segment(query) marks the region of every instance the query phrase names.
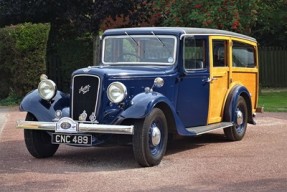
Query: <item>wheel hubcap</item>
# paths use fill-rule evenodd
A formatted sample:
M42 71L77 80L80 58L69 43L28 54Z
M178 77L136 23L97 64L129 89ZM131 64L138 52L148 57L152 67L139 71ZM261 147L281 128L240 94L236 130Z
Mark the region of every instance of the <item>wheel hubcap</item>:
M160 130L157 126L153 126L155 127L152 127L151 133L151 137L152 145L155 146L159 145L159 144L161 140L161 134Z
M238 109L236 112L236 118L237 116L236 122L239 127L243 122L243 113Z

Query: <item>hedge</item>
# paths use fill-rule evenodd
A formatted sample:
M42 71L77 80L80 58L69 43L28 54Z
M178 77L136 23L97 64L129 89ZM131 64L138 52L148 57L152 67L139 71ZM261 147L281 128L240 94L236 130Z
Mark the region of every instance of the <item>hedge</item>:
M46 73L46 66L45 62L46 48L50 26L47 24L36 24L26 23L21 25L11 26L0 29L0 69L1 73L0 78L0 99L4 98L12 94L22 98L26 93L27 93L33 89L37 88L37 84L39 83L39 77L42 73Z

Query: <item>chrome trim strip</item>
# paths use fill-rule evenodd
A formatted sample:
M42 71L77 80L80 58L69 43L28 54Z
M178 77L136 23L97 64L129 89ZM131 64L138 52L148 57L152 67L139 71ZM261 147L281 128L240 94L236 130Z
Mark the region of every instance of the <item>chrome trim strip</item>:
M80 74L73 76L72 81L72 88L71 93L72 91L71 100L71 110L70 114L73 120L74 119L79 117L73 117L74 101L74 81L75 77L83 76L87 76L94 77L98 78L98 82L99 82L98 86L97 95L95 106L94 112L96 113L94 114L97 114L97 110L99 98L99 95L102 94L98 91L100 91L101 81L100 77L95 75L85 74Z
M134 126L132 125L115 125L95 124L89 124L79 123L78 125L80 130L76 133L96 133L115 134L120 134L133 135L134 133ZM42 130L51 131L55 131L57 122L47 122L31 121L19 120L18 119L16 128L23 129ZM70 133L68 131L64 133Z

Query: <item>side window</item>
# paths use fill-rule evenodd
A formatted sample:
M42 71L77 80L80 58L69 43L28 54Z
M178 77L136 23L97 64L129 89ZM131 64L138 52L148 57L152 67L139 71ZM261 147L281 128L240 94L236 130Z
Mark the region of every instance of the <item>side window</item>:
M213 66L216 67L223 67L228 66L227 61L227 48L228 42L225 40L213 40Z
M251 68L256 66L255 61L255 50L253 46L246 44L238 42L233 42L232 53L232 63L233 67L249 67Z
M184 57L183 55L184 63L184 68L187 70L193 70L206 68L206 46L205 42L207 42L203 39L196 39L193 37L185 37L184 42Z

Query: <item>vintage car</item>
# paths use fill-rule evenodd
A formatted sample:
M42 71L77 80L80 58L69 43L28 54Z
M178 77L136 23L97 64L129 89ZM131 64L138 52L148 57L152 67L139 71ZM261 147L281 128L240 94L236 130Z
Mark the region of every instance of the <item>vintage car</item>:
M197 136L218 129L223 129L227 139L233 141L241 140L245 134L248 123L255 124L254 118L258 99L258 58L257 43L254 38L233 32L213 29L199 28L159 27L150 27L146 28L127 28L106 30L102 36L102 43L101 63L97 66L91 66L74 71L71 77L70 94L59 91L53 81L42 75L38 88L27 95L20 104L20 110L27 112L26 120L17 121L17 127L24 129L24 134L26 146L31 155L37 158L43 158L53 156L58 148L59 144L67 144L73 146L104 146L112 144L130 144L133 149L135 160L143 167L159 165L166 151L168 138L174 134L185 136Z

